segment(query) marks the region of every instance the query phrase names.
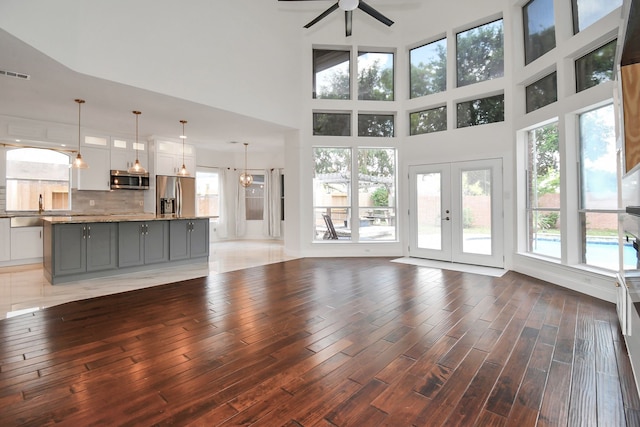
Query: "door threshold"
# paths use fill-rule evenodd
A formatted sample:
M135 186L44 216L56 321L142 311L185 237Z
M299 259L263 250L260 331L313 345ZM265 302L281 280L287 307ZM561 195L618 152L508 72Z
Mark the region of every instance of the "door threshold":
M391 261L394 262L426 267L464 272L490 276L493 277L501 277L508 271L500 268L465 264L448 262L411 257L402 257Z

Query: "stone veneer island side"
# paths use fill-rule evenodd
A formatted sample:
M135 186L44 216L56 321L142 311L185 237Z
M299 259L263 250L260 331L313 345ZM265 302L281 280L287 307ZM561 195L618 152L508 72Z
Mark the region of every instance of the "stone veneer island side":
M45 277L53 284L153 269L161 266L208 263L209 251L209 219L200 217L182 217L147 215L123 216L97 216L43 217L43 264Z

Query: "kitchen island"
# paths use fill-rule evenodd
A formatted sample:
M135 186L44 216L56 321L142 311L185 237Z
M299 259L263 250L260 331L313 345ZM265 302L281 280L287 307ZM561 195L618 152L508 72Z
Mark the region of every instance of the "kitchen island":
M152 270L160 264L163 266L202 263L208 263L209 251L209 218L167 215L139 214L137 215L65 216L43 217L43 268L45 277L53 284L146 270Z

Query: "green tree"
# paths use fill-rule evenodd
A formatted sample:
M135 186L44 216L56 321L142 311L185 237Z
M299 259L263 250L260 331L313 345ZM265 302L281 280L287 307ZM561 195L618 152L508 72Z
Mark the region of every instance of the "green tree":
M458 34L457 37L457 83L458 87L464 86L482 81L493 79L504 75L504 47L503 24L501 19L469 30Z
M358 99L363 100L373 100L392 101L394 97L393 86L393 68L387 68L381 69L380 60L375 60L370 66L362 68L359 72L358 79Z
M435 46L436 54L433 58L425 63L420 61L417 65L412 62L410 72L411 98L414 98L440 92L446 90L446 43L440 43Z

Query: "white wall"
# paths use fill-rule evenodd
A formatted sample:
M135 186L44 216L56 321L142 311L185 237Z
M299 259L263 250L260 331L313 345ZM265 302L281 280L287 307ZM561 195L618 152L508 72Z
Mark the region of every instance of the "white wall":
M3 0L0 4L0 27L6 30L61 63L78 72L282 124L294 125L291 119L297 109L295 92L289 89L301 79L294 39L299 24L285 13L278 13L278 1L239 0L227 1L193 0L186 2L166 0L82 0L29 0Z

